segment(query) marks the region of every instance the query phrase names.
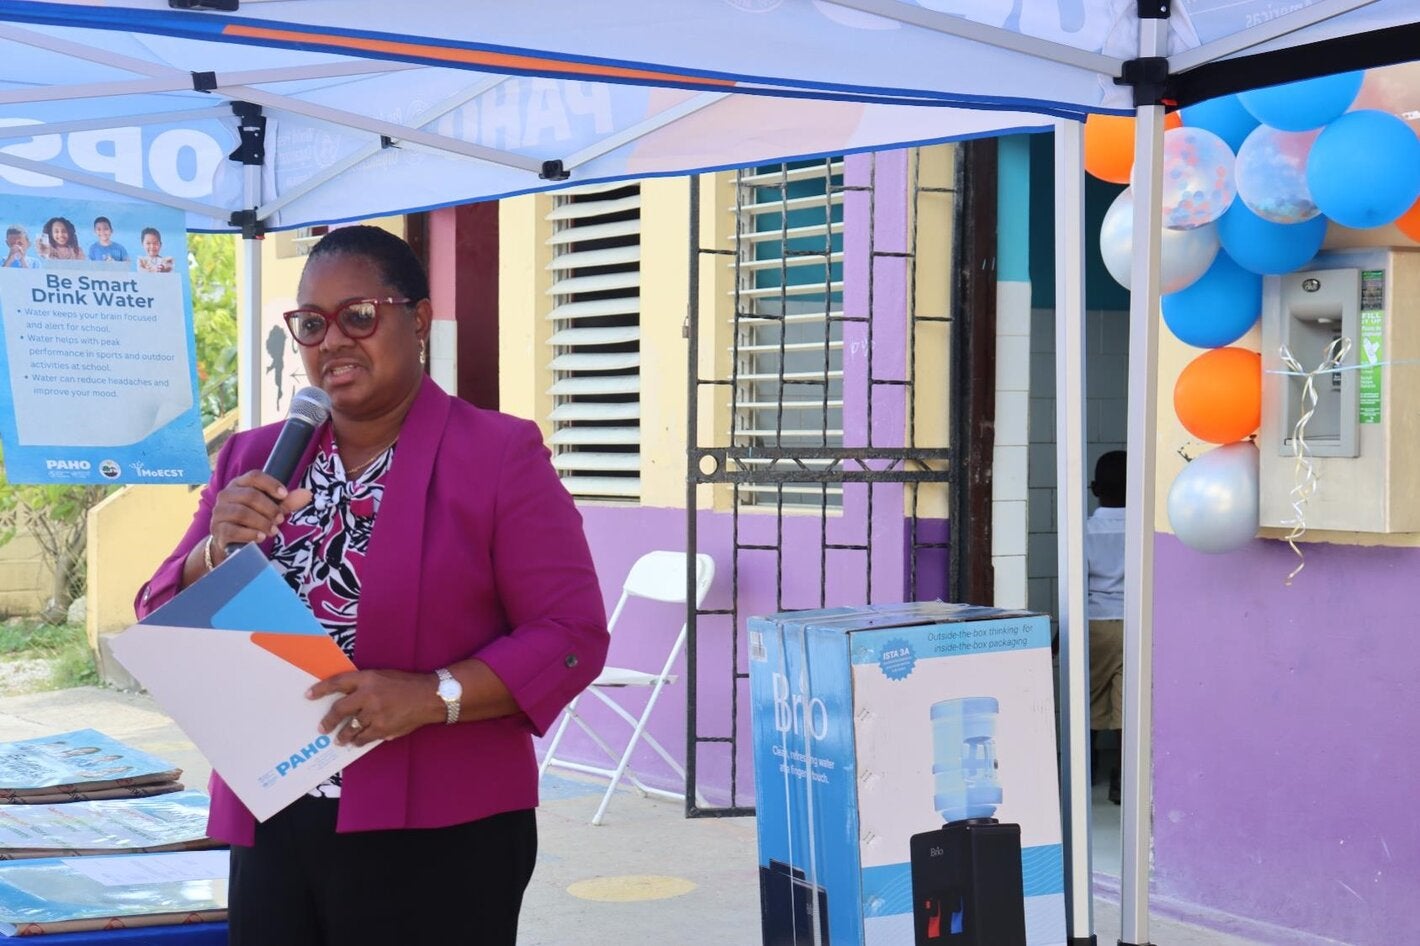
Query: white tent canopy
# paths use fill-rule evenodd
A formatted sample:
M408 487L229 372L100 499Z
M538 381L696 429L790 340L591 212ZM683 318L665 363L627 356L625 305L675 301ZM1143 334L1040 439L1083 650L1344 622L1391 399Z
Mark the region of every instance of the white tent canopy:
M518 6L514 17L503 0L471 0L447 4L389 3L376 0L249 0L232 15L169 10L166 0L95 3L61 0L56 3L10 2L5 17L13 21L70 25L79 17L107 28L325 52L495 72L552 75L726 91L796 90L818 96L908 97L972 106L1019 108L1065 114L1133 106L1126 92L1113 84L1122 63L1138 56L1139 6L1134 0L660 0L652 5L636 0L543 0ZM1406 0L1151 0L1147 9L1169 9L1169 33L1159 55L1169 55L1174 72L1312 45L1364 33L1372 63L1414 37L1414 3ZM221 2L185 0L173 6L221 7ZM1286 70L1271 62L1273 76Z
M73 25L32 25L33 8L45 8L47 20L85 21L86 7L11 2L0 9L0 186L9 192L84 198L115 190L186 210L191 230L240 229L254 219L263 230L408 212L556 186L741 166L760 162L1050 127L1048 118L1035 114L737 94L732 88L688 89L476 71L400 61ZM249 193L240 164L229 159L247 127L261 171ZM147 19L211 26L221 22L200 13L166 11ZM416 6L442 20L442 4ZM301 9L326 3L267 4ZM370 12L410 7L370 4Z
M130 0L103 2L7 0L0 16L0 191L90 197L94 187L185 208L194 229L285 227L420 209L570 184L701 170L784 159L1057 126L1057 382L1061 604L1069 713L1084 707L1083 454L1083 202L1079 116L1137 109L1135 232L1130 350L1122 943L1147 943L1151 775L1149 758L1159 226L1163 104L1413 58L1420 47L1418 0L772 0L526 0L405 0L204 0ZM1074 718L1067 745L1070 931L1074 942L1091 935L1084 722ZM231 103L247 103L245 170L222 158L241 141Z

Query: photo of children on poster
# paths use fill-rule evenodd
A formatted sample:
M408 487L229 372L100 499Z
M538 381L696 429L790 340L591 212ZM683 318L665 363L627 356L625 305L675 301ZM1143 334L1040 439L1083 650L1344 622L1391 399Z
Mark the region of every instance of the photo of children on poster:
M11 196L0 199L0 221L6 232L5 255L0 267L0 430L8 480L18 483L204 483L209 471L202 439L183 215L178 210L118 200L83 201Z

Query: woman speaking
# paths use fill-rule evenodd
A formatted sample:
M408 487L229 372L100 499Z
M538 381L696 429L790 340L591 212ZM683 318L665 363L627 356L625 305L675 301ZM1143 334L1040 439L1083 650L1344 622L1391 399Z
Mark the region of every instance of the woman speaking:
M340 694L321 725L343 742L383 742L308 795L260 825L214 774L209 834L231 844L230 919L232 946L280 946L441 943L511 946L536 854L537 768L531 741L602 668L608 640L601 594L576 508L557 478L536 425L455 400L426 378L422 367L432 314L426 274L407 243L376 227L334 229L311 250L298 287L299 307L284 315L309 377L331 397L331 420L318 431L289 484L260 471L279 433L279 424L237 434L223 447L185 538L138 595L136 610L143 617L223 561L227 546L256 541L359 669L315 684L310 698Z

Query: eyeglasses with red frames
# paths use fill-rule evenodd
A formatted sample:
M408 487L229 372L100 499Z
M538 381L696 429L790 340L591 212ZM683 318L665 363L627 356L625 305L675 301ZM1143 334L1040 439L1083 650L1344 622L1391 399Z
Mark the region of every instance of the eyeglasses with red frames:
M283 318L293 339L300 345L310 347L320 344L326 337L330 323L335 322L346 337L357 340L370 337L377 330L379 317L379 306L385 304L410 305L413 299L388 297L357 299L344 303L331 313L315 306L306 306L283 313Z

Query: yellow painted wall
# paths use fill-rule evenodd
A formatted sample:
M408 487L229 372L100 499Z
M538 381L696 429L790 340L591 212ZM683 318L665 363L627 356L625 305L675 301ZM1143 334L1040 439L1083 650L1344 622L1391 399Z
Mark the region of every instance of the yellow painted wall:
M136 620L132 603L138 588L146 581L177 544L190 523L197 506L199 489L191 486L133 485L112 494L88 512L88 592L87 627L90 645L96 648L100 636L122 631Z
M546 194L533 194L499 201L499 404L504 412L539 422L546 437L551 429L546 420L553 404L546 392L551 383L544 367L546 346L552 328L546 317L553 305L546 291L551 282L547 266L553 255L547 241L552 233L552 224L545 219L553 204L553 198Z
M87 630L91 645L97 648L99 637L126 629L135 619L132 603L136 592L174 548L186 530L197 507L200 487L192 485L132 485L117 491L89 510L87 523ZM204 436L210 456L235 427L236 416L234 411L205 428Z
M920 189L917 199L909 204L909 228L916 222L916 253L912 264L915 287L915 310L918 316L942 317L951 313L954 194L926 188L951 188L954 182L956 148L950 144L916 150L909 166L909 187L914 181ZM937 447L950 444L950 323L926 322L918 325L915 349L914 379L915 442L918 447ZM948 519L949 485L921 487L917 492L917 516ZM911 513L912 489L905 490L906 513Z
M50 594L51 574L44 562L39 544L32 534L22 532L0 548L0 617L37 614L45 607Z
M641 506L684 509L687 393L686 367L688 342L683 333L688 309L690 190L688 178L662 178L643 181L641 185L641 418Z
M698 378L730 378L734 307L734 277L733 257L705 253L699 256L700 280L698 299ZM735 175L731 173L704 174L700 178L700 229L698 245L705 249L733 250L736 230L735 208ZM697 405L698 445L703 448L729 446L731 426L731 392L727 386L711 386L699 392ZM703 486L697 489L697 508L728 512L732 504L732 490L726 487L714 488Z

